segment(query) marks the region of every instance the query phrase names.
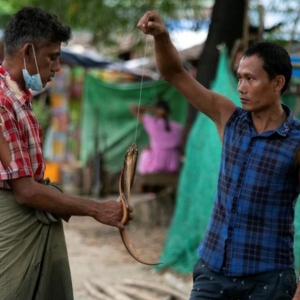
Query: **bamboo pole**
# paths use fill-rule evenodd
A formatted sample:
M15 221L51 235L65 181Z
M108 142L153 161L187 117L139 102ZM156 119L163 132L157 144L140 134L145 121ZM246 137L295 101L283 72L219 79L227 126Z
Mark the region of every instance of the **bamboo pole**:
M258 41L263 41L264 24L264 9L263 5L258 5L259 20L258 37Z
M288 52L290 52L292 48L296 35L297 30L297 26L300 19L300 3L299 5L297 15L294 21L294 23L292 27L290 40L287 48Z
M248 16L249 8L249 0L244 0L245 4L244 15L243 34L242 41L243 48L243 52L248 48L249 44L249 20Z

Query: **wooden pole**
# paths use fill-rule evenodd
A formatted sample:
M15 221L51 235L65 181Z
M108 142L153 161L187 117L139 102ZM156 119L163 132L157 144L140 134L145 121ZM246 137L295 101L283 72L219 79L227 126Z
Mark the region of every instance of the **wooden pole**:
M264 23L264 9L263 5L258 5L259 20L258 37L257 37L259 42L262 41L263 41Z
M287 48L288 50L288 52L290 52L292 48L292 46L294 42L297 30L297 26L300 19L300 3L299 5L297 15L294 21L293 27L292 27L290 40Z
M249 0L244 0L245 2L244 16L243 33L242 43L243 45L243 52L248 48L249 44L249 20L248 16L249 8Z

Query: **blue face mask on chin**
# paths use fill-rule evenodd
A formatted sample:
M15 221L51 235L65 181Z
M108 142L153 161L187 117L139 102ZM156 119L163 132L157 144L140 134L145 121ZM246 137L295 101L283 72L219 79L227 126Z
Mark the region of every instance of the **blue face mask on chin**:
M26 86L27 89L31 89L35 91L39 91L43 90L43 85L41 79L40 74L36 74L31 76L27 70L28 69L23 69L22 71Z
M37 63L34 46L32 44L33 49L33 53L35 61L37 72L38 70L38 73L33 75L30 75L28 71L27 72L25 57L24 60L24 69L22 69L24 81L27 89L31 89L35 91L39 91L43 90L43 86Z

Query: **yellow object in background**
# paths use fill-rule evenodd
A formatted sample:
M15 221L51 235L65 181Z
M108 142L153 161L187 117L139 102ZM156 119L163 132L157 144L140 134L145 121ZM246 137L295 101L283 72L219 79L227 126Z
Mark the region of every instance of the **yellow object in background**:
M46 168L44 178L50 178L51 182L60 182L60 175L59 164L56 162L46 162Z
M51 107L56 108L63 107L61 106L65 105L65 101L66 102L64 97L61 95L57 93L53 93L51 96Z

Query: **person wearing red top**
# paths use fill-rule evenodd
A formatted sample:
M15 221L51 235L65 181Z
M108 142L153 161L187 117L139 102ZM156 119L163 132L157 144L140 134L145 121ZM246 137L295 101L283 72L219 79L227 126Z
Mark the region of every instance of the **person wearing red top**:
M122 205L116 201L99 202L91 200L63 194L58 187L44 180L45 165L42 150L42 137L41 128L32 109L32 96L30 90L41 91L60 68L59 57L62 43L66 43L71 38L71 31L70 27L61 23L56 16L37 8L27 7L22 9L13 16L8 24L4 34L5 56L0 71L0 255L0 300L23 299L44 299L69 300L73 299L72 285L61 217L66 220L72 215L93 217L97 222L123 229L124 225L120 221L122 217Z

